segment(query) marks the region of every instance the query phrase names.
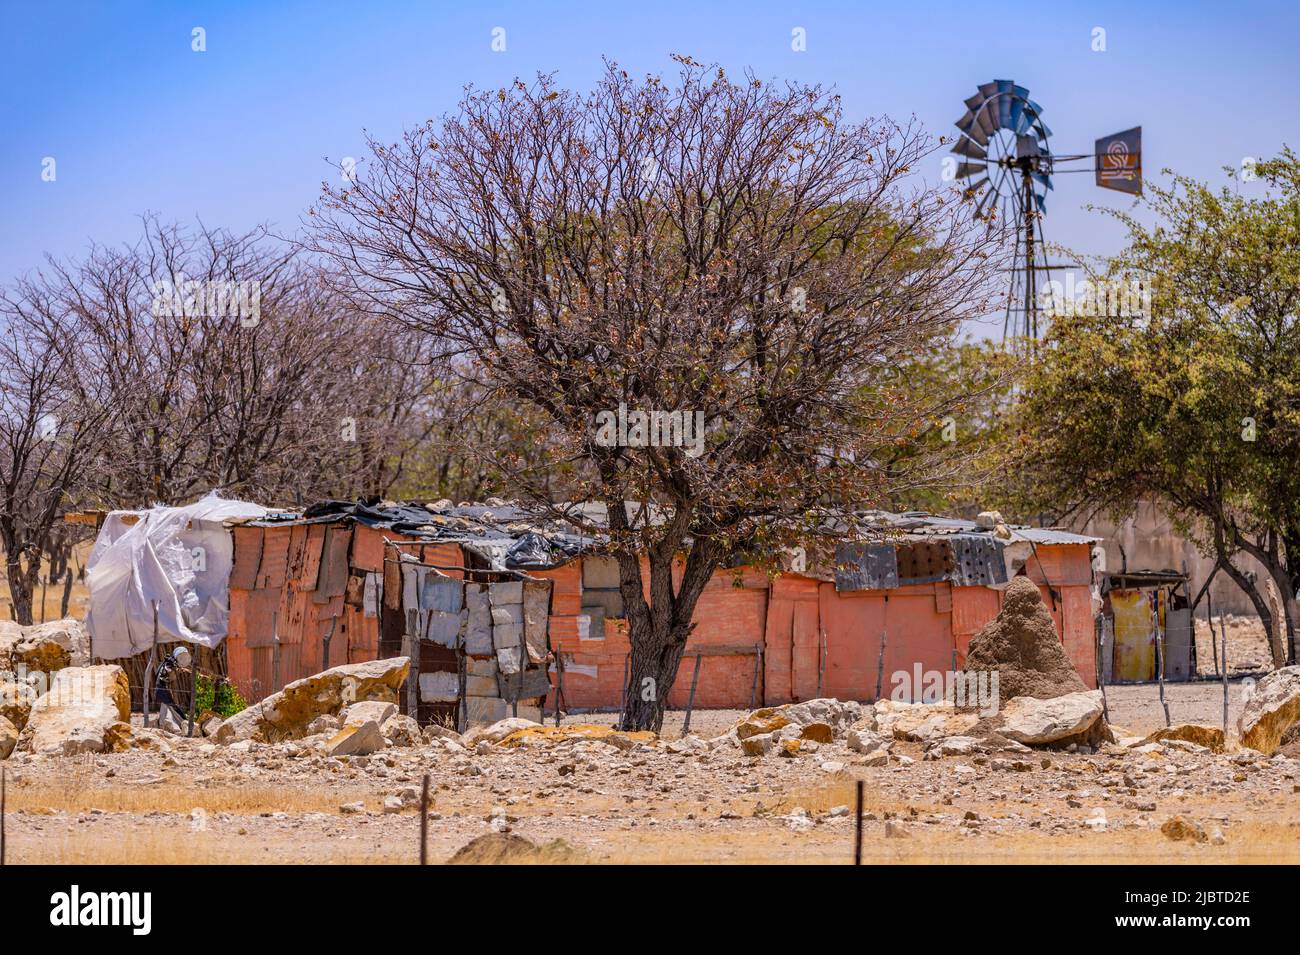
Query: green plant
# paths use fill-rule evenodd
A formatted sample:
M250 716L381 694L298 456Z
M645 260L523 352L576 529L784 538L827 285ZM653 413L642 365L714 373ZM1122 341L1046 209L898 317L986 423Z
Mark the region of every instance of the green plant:
M230 683L223 681L217 684L208 676L201 673L198 677L197 688L196 711L200 713L209 711L217 713L223 720L247 708L247 702Z

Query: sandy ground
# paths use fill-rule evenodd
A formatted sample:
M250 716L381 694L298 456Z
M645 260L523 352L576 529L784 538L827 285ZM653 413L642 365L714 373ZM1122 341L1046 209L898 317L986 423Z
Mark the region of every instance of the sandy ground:
M369 758L329 759L303 744L251 745L243 752L174 737L158 737L157 747L119 754L43 759L17 755L8 761L8 861L85 863L416 862L418 858L419 809L384 810L385 796L415 799L424 773L431 782L430 857L442 862L475 837L506 828L539 844L552 844L545 858L563 862L743 862L842 863L852 859L854 780L865 780L865 855L868 862L1300 862L1300 761L1162 747L1142 755L1112 744L1095 754L990 751L926 761L923 744L896 742L887 766L869 766L839 742L795 758L748 758L729 745L702 756L673 753L662 743L622 750L594 740L522 750L487 745L482 753L449 754L440 744L391 748ZM1137 735L1164 723L1156 686L1126 686L1108 689L1112 721ZM1172 718L1221 721L1222 690L1215 684L1168 687ZM1194 820L1208 835L1206 842L1170 841L1159 826L1175 814ZM691 728L706 737L726 731L741 714L730 711L695 712ZM683 714L670 713L663 740L677 737ZM610 724L612 715L569 719ZM1231 686L1234 719L1241 686Z

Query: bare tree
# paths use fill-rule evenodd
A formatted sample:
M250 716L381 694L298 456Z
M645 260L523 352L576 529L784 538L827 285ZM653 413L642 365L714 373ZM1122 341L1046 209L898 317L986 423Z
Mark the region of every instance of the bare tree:
M683 56L679 82L671 86L652 75L639 82L612 65L589 95L561 90L548 75L498 91L467 93L457 115L416 128L395 144L376 143L356 182L326 189L314 218L314 248L334 258L338 279L360 309L424 332L443 352L468 360L484 385L547 417L542 441L551 465L578 463L575 491L605 505L632 640L623 727L658 729L704 587L720 566L765 558L804 535L829 503L849 507L879 502L890 484L924 475L934 459L917 455L908 474L878 465L881 449L933 427L940 411L890 380L892 368L950 336L956 323L985 309L982 291L997 261L965 202L915 182L915 169L936 146L913 125L844 119L838 98L819 87L768 85L749 75L736 82ZM496 464L530 499L581 522L576 510L556 502L539 462L506 445L492 449Z
M411 414L427 385L419 351L392 329L356 313L321 281L317 270L294 248L272 240L262 228L241 235L204 227L187 230L146 217L143 239L126 248L94 247L84 261L71 265L50 263L49 278L65 290L82 342L83 374L96 376L113 397L113 438L103 446L101 496L118 507L183 502L214 488L272 503L293 503L315 495L380 494L396 479Z
M91 477L88 471L100 451L113 412L102 382L81 374L80 340L66 308L66 288L25 279L0 293L0 451L0 542L3 546L14 619L25 625L33 623L33 598L44 554L56 555L68 545L61 522L64 507L82 493Z

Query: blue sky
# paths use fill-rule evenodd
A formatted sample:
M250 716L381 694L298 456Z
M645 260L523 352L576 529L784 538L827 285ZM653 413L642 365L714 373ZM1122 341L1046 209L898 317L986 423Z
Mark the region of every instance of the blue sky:
M1195 2L909 3L552 3L230 2L220 3L3 3L5 28L0 43L0 283L39 264L43 254L76 255L92 240L115 244L135 237L141 212L241 229L263 222L292 233L330 171L325 161L363 155L363 129L385 139L454 107L464 85L498 86L517 76L555 70L565 86L589 87L607 55L630 70L672 73L671 52L768 77L835 84L851 117L916 115L934 133L950 133L979 82L1014 78L1044 106L1056 153L1090 150L1095 137L1141 124L1148 176L1164 166L1218 181L1221 167L1300 144L1300 5L1273 1L1234 5ZM1129 200L1095 188L1089 175L1058 176L1044 227L1048 238L1092 254L1113 251L1121 237L1115 225L1081 209L1086 202L1121 205ZM191 30L205 29L207 52L191 51ZM57 180L41 181L43 158L55 157ZM806 30L807 52L791 50L793 28ZM506 52L491 50L494 27L505 28ZM1106 52L1092 51L1093 28L1106 30Z

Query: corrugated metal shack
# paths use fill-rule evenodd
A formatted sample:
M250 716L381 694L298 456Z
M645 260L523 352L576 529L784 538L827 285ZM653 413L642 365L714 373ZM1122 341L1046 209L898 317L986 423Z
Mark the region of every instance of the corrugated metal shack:
M374 505L331 502L317 504L300 513L282 512L232 526L235 561L230 577L230 624L227 645L229 677L251 701L260 699L289 682L337 664L401 655L413 657L405 709L423 721L456 719L457 701L462 700L459 723L491 721L514 712L537 718L539 702L550 689L546 669L552 584L531 572L569 562L582 550L582 539L562 529L547 529L507 504L428 508L412 505Z
M298 514L277 515L235 526L235 565L230 584L229 675L252 700L327 664L412 653L418 669L407 705L423 721L451 717L463 695L471 722L501 717L523 699L519 714L537 717L536 703L553 708L562 684L564 709L616 709L624 691L629 644L615 560L601 553L602 542L563 525L546 525L510 504L369 506L328 502ZM864 516L872 539L840 545L833 569L799 569L774 576L748 566L720 570L705 589L669 706L711 708L736 708L824 696L872 700L883 671L883 695L890 695L892 673L961 667L970 638L997 614L1006 582L1021 573L1038 583L1071 660L1089 685L1097 685L1091 538L1053 530L879 512ZM465 668L461 672L454 643L464 614ZM587 519L599 518L599 507L586 507Z

